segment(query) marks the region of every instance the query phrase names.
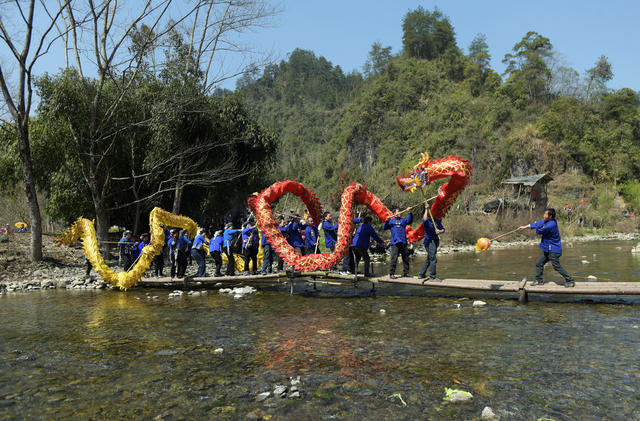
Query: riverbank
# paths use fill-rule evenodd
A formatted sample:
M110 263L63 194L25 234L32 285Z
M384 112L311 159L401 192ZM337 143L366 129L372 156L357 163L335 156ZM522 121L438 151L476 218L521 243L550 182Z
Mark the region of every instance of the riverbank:
M19 233L10 235L6 242L0 243L0 293L20 291L34 291L46 289L104 289L113 287L92 272L92 277L85 276L86 267L82 248L78 245L74 247L55 247L55 235L43 235L44 251L45 256L42 262L33 263L28 260L29 244L29 233ZM600 241L623 240L627 241L640 240L640 233L609 233L605 234L592 234L562 239L565 247L571 247L574 243ZM537 248L539 241L536 237L525 240L511 241L494 241L491 245L491 249ZM475 244L448 244L443 241L439 249L439 254L467 253L475 253ZM421 256L425 254L424 247L418 243L414 248L415 254ZM113 267L117 262L113 260L108 263Z

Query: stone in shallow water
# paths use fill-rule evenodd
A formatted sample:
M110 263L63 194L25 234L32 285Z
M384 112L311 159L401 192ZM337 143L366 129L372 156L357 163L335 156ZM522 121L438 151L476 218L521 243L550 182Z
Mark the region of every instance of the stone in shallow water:
M475 300L472 305L474 306L472 307L482 307L486 305L487 303L483 301L479 300Z
M445 396L444 400L454 403L463 402L468 401L472 399L473 395L467 391L456 389L445 388Z
M297 399L301 398L301 396L300 391L298 391L296 390L288 395L289 398L293 399Z
M224 352L223 348L216 348L214 351L215 354L222 354Z
M267 391L265 392L263 392L257 395L256 400L256 401L261 402L267 399L271 394L271 392Z
M273 392L274 396L278 396L282 398L283 398L286 396L287 388L286 386L282 385L276 385L274 390Z
M493 411L491 407L486 406L483 410L481 414L482 419L485 420L496 420L497 418L496 414Z

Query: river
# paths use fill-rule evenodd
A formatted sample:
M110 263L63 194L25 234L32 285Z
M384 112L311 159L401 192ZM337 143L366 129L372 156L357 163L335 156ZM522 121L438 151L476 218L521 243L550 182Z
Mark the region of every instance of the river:
M420 288L389 285L379 289L376 297L362 290L326 287L318 294L306 294L302 285L292 297L286 288L266 288L240 299L211 290L205 295L168 298L169 290L93 291L54 290L0 295L0 419L289 419L477 419L486 405L503 419L638 419L640 411L640 301L636 299L581 299L568 297L552 300L531 296L528 305L520 305L512 297L479 295L488 305L475 309L470 298L450 296ZM610 241L568 245L560 262L580 281L590 274L605 280L640 281L640 259L629 252L636 242ZM496 279L532 278L538 253L534 247L439 256L438 276ZM258 402L257 395L284 384L291 390L291 378L299 378L300 399L271 397ZM473 400L463 403L444 402L445 386L472 392ZM547 280L561 281L549 266ZM418 273L419 257L412 261L411 273Z

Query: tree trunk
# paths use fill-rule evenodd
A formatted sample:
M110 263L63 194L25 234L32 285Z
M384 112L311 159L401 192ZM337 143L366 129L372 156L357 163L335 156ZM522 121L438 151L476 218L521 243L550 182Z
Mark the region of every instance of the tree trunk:
M141 211L141 207L140 203L137 202L135 205L135 214L134 225L134 229L133 230L135 236L139 233L139 226ZM139 198L135 197L136 201L137 200Z
M172 209L172 213L179 214L181 205L181 200L183 191L183 187L181 182L177 180L176 185L176 186L174 190L174 200Z
M181 177L182 172L183 168L183 161L184 160L180 159L178 165L178 177L176 183L174 191L174 200L172 209L172 213L179 214L181 205L181 200L183 192L183 185Z
M100 199L96 198L94 192L94 206L96 221L96 231L97 237L99 242L102 242L99 247L102 254L106 261L108 257L109 249L109 245L103 242L108 240L109 220L108 213L105 206L104 202Z
M19 154L21 162L25 192L28 202L29 208L31 237L30 248L30 257L31 261L38 261L42 260L42 223L38 200L35 180L33 176L29 141L29 137L26 120L29 118L24 115L22 121L17 121L17 131L19 147Z

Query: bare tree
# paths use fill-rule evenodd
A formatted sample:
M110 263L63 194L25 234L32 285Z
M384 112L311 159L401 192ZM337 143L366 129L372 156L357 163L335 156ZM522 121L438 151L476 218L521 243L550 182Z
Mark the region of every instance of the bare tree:
M129 184L134 201L107 209L112 211L134 206L135 210L134 223L134 232L138 232L137 230L143 204L150 203L167 193L174 193L173 213L179 213L180 209L182 193L186 187L211 187L218 184L227 183L241 177L246 174L246 166L240 165L235 158L226 156L223 162L216 166L206 167L208 155L219 152L221 157L226 147L230 146L232 142L224 143L209 143L194 145L171 154L167 158L154 163L147 171L137 172L135 163L137 158L135 146L131 141L129 145L131 175L126 177L112 177L111 181L115 183L123 182ZM151 180L160 180L153 184L153 188L148 189ZM173 172L166 174L166 168L176 168Z
M277 14L278 10L270 6L263 0L211 0L203 3L192 16L188 30L189 48L195 59L193 64L196 70L200 70L204 73L203 92L207 93L220 82L235 77L248 71L253 71L265 65L270 59L269 55L261 54L253 54L250 47L241 43L237 37L243 32L267 25L270 18ZM229 64L227 60L231 52L244 59L234 65Z
M119 9L117 0L104 0L99 3L88 0L80 6L76 3L65 8L63 33L70 33L69 43L75 60L75 69L86 85L88 109L88 134L80 139L81 130L70 128L77 146L77 155L84 177L91 192L96 217L97 233L100 239L106 237L109 224L106 200L111 185L112 177L108 158L122 138L116 134L122 129L113 124L117 113L128 90L132 88L147 55L151 55L154 65L157 60L155 48L162 43L166 35L183 27L189 27L190 47L195 58L194 68L204 72L203 93L221 81L239 74L246 69L246 64L238 70L225 73L222 59L215 67L217 56L231 52L248 52L233 36L261 23L275 13L263 0L231 0L223 1L199 0L192 2L187 10L180 10L179 16L171 16L173 11L184 5L176 5L173 0L147 0L143 3L131 2L127 11L134 19L129 18ZM119 91L118 97L105 107L101 107L106 82L112 83ZM175 180L175 188L179 197L184 185L184 178ZM136 34L136 48L127 48ZM86 76L96 74L96 80L92 81ZM192 175L187 170L180 174Z
M7 78L6 65L0 61L0 86L6 106L12 119L11 124L15 127L18 141L20 159L25 192L29 206L29 212L31 227L30 257L32 261L38 261L42 259L42 224L32 163L29 134L29 115L31 110L33 94L33 68L40 58L48 52L51 45L56 38L52 33L53 27L70 0L61 1L58 8L53 10L47 10L46 1L42 0L38 3L34 0L29 1L27 11L23 7L22 1L6 2L14 8L12 12L0 14L0 38L13 57L12 63L17 67L11 73L17 75L17 87L13 90L9 88L11 83ZM34 24L35 10L39 6L41 12L49 17L42 31L38 32ZM15 31L7 26L5 16L14 16L13 23L19 23Z
M161 44L167 34L188 23L193 28L192 33L198 59L208 57L207 67L212 65L214 52L225 48L230 49L231 42L224 44L224 35L250 26L264 17L266 7L258 7L263 2L250 0L219 2L201 0L189 3L189 8L180 10L178 16L171 15L184 4L177 5L173 0L147 0L143 3L129 3L125 14L116 0L104 0L99 3L89 0L80 4L76 3L65 8L65 32L70 34L70 43L75 61L75 69L86 84L88 111L88 133L83 138L77 137L84 131L71 129L77 145L77 155L84 177L91 192L96 218L98 236L102 239L106 236L109 224L106 200L110 190L112 174L109 158L122 138L116 134L122 129L115 124L117 114L128 91L132 88L147 55L156 60L154 47ZM107 83L117 87L118 96L103 108L101 103ZM135 48L128 48L134 34L136 38ZM96 74L95 82L86 76Z

